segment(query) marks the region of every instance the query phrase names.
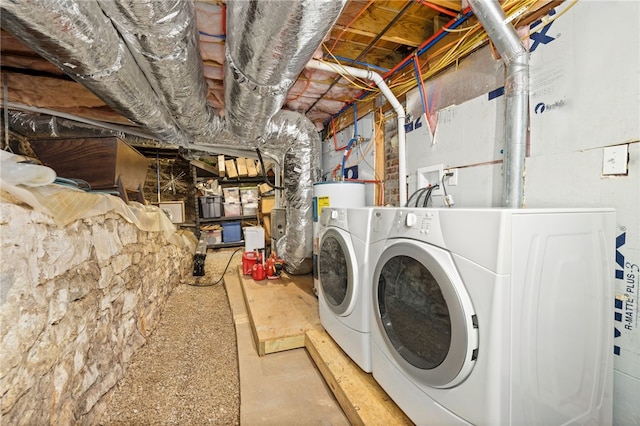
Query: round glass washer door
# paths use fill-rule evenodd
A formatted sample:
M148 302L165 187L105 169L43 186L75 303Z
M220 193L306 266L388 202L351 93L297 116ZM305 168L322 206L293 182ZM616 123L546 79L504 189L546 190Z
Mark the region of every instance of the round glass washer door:
M451 388L464 381L473 368L478 354L478 330L477 319L470 299L449 253L430 244L411 242L397 242L386 248L377 263L374 276L373 300L377 325L388 349L401 368L409 373L412 378L425 385L438 388Z
M322 236L320 244L318 265L321 296L334 314L345 316L350 314L354 308L356 301L354 295L357 290L356 286L358 282L357 269L354 265L356 257L351 243L349 234L336 228L329 228Z

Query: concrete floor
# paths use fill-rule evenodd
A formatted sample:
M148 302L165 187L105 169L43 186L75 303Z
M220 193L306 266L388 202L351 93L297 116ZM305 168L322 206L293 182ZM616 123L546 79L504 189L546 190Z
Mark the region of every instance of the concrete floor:
M347 418L314 363L305 349L295 349L259 356L248 319L239 279L232 273L226 273L225 284L236 328L240 377L240 392L241 398L240 425L349 425Z

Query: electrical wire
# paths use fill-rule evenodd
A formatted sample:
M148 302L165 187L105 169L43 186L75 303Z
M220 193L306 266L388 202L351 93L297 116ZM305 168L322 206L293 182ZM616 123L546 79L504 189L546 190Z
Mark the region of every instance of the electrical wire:
M198 279L196 279L196 283L184 283L187 285L197 287L209 287L214 286L220 283L223 279L235 254L240 251L244 249L242 248L237 248L231 255L227 263L221 276L218 280L213 283L205 284L200 284L198 283Z

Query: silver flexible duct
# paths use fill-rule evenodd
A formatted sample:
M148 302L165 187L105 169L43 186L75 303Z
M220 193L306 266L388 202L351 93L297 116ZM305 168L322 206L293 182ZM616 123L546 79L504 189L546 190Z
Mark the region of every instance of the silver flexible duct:
M502 207L519 208L523 206L524 192L524 167L526 152L528 118L529 74L529 54L513 26L507 22L505 14L497 0L468 0L471 8L487 32L506 65L507 71L505 86L506 103L505 116L504 180L503 184Z
M278 240L276 250L284 257L286 271L292 274L305 274L312 271L312 252L313 248L312 215L313 183L319 180L320 174L320 137L314 124L301 114L282 110L276 114L269 123L266 137L267 141L263 148L267 152L276 157L282 159L285 186L286 214L287 222L284 236Z
M225 74L225 113L229 131L249 145L266 133L268 122L283 105L288 91L343 9L346 0L228 0L227 5L227 28L232 37L228 37L226 45Z
M147 0L98 0L99 4L118 29L143 72L180 127L191 135L199 135L217 133L222 127L222 122L207 105L207 95L208 91L202 68L202 61L198 47L198 36L195 24L195 9L193 1L175 0L169 1Z
M110 21L104 14L95 0L58 0L40 1L2 1L1 25L45 58L59 67L72 78L86 87L112 108L134 122L144 126L162 139L178 143L184 142L184 135L177 128L173 120L158 98Z
M324 36L337 18L346 0L267 1L248 1L230 0L228 6L241 11L228 25L230 31L228 56L233 58L224 67L237 77L226 80L227 115L235 117L238 126L228 125L235 132L232 136L224 127L224 122L214 115L207 121L205 134L198 134L189 141L178 128L138 66L129 50L137 50L132 40L127 47L94 0L53 0L32 4L3 2L2 25L49 60L58 65L124 116L152 130L166 142L182 144L193 149L225 151L225 145L230 152L260 145L273 158L278 158L285 172L285 195L288 220L286 234L279 243L279 254L285 258L289 273L308 273L311 269L312 237L311 233L312 183L318 179L320 138L311 122L297 113L281 111L270 124L269 120L281 108L288 88L308 61ZM188 70L185 64L180 64L184 77L170 79L158 75L156 88L176 117L189 110L188 102L200 103L197 90L194 98L180 97L180 87L199 85L198 73ZM144 10L153 16L148 23L162 15L168 20L180 16L188 21L194 20L181 14L188 9L169 4L153 8L158 2L138 3L131 0L131 4L114 10L105 6L123 33L139 34L124 25ZM166 47L168 38L157 42L148 40L140 41L136 56L142 65L150 75L156 76L156 67L172 55L152 50ZM184 40L176 55L193 59L195 46ZM188 34L189 30L181 28L176 33ZM277 99L271 98L275 91Z

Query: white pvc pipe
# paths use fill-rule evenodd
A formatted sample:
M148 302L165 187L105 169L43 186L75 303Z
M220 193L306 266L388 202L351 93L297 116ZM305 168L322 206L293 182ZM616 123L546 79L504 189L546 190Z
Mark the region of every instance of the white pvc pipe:
M402 207L407 203L406 180L407 176L406 167L406 140L405 127L406 115L404 109L397 99L386 84L380 75L372 71L336 64L329 65L329 64L312 59L306 67L336 73L337 69L343 69L348 73L356 77L366 79L374 82L384 95L391 105L397 114L398 118L398 144L399 166L399 200Z

